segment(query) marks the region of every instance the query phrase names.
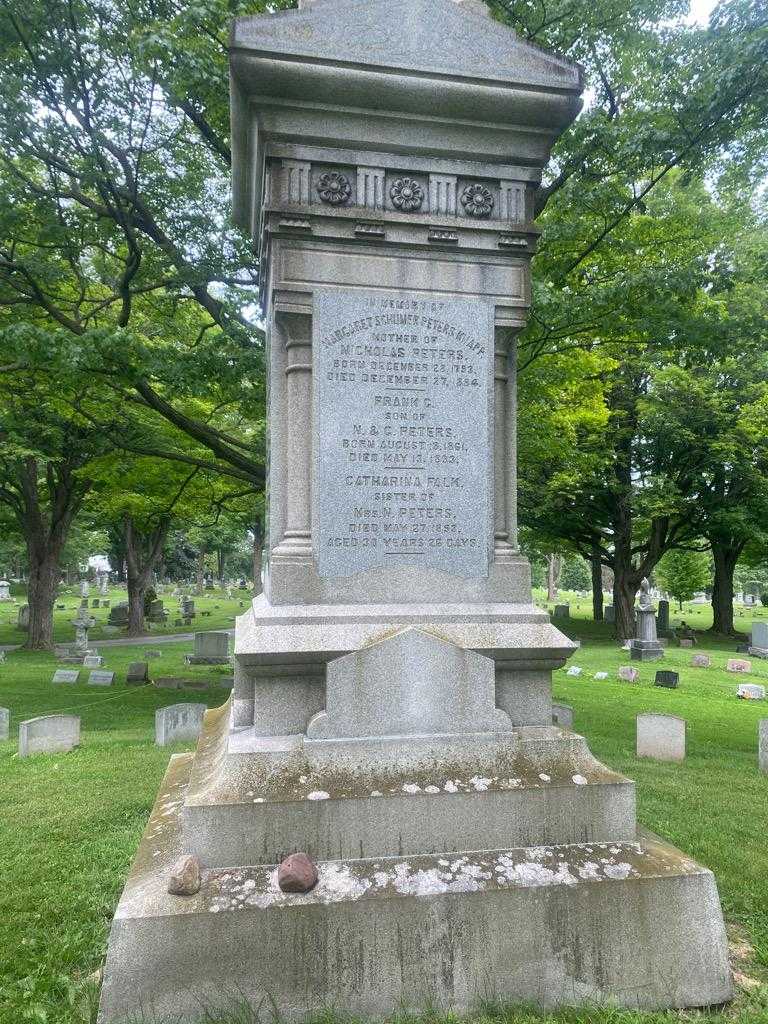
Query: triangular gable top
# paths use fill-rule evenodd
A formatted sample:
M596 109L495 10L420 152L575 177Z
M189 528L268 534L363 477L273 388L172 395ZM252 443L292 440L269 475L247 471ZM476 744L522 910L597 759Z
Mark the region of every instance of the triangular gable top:
M308 9L239 18L234 24L231 43L233 49L353 65L408 70L431 74L494 81L572 92L581 91L580 67L518 39L511 29L452 0L322 0Z

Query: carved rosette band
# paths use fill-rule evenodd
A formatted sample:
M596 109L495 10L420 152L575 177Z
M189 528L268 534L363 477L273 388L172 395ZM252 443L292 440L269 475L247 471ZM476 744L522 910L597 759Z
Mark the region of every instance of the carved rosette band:
M405 212L409 212L420 209L424 200L424 191L417 181L409 177L404 177L396 179L390 189L390 197L395 208Z
M488 217L491 213L494 207L494 199L489 189L480 184L473 184L466 187L461 194L460 201L468 216L472 217L481 218Z
M342 173L333 171L324 173L320 177L316 186L318 194L323 202L336 206L346 204L351 196L351 185L348 178Z

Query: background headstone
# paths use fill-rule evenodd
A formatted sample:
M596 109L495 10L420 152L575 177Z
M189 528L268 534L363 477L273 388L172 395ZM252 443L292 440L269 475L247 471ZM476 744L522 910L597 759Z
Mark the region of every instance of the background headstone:
M658 602L657 623L657 632L659 636L665 636L669 631L669 615L670 607L668 601L663 599Z
M572 728L573 722L573 707L569 705L560 703L552 703L552 718L553 724L563 728Z
M0 740L9 740L10 730L10 709L4 707L0 707Z
M66 752L80 744L80 717L73 715L49 715L22 721L19 726L19 757L24 757L35 753L50 752Z
M663 761L682 761L685 757L686 735L686 721L680 717L653 713L643 713L636 716L636 753L638 757L648 757Z
M705 668L711 667L711 659L709 656L702 654L695 654L692 658L691 663L692 667Z
M10 585L8 581L3 579L4 580L0 580L0 601L11 601L10 589Z
M759 720L758 729L758 737L759 751L758 755L759 763L759 770L764 773L768 774L768 718L764 718Z
M52 679L52 684L73 684L78 682L79 676L79 670L57 669L54 673Z
M726 666L726 670L729 672L738 673L751 673L751 662L743 659L728 659Z
M658 670L655 675L654 685L660 687L673 689L678 688L679 682L679 673L669 670Z
M157 709L155 716L155 743L159 746L164 746L173 742L194 740L199 736L207 706L203 704L191 703L180 703Z
M130 663L126 675L126 683L129 685L140 685L149 682L148 665L145 661Z
M17 628L21 630L28 631L29 627L30 610L28 605L23 605L18 609Z
M744 699L750 699L761 700L765 699L766 693L765 687L755 684L740 684L737 690L737 697Z
M620 666L618 670L618 678L623 681L633 683L637 681L639 677L639 672L636 668L629 666Z
M111 686L114 680L114 672L103 670L96 670L89 673L88 684L90 686Z
M751 629L751 643L749 649L749 653L762 658L768 657L768 622L764 621L753 621Z
M194 654L186 657L189 664L227 664L229 660L229 634L223 631L195 632L195 643Z
M103 657L93 654L89 654L84 657L83 662L84 667L89 668L99 668L103 663Z
M570 606L567 604L561 604L559 605L555 605L553 615L553 619L564 620L568 620L570 617Z
M605 605L604 612L604 621L611 624L615 622L615 608L613 604Z

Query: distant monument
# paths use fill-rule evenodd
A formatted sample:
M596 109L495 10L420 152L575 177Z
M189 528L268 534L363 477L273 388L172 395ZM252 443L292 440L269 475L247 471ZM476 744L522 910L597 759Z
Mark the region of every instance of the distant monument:
M529 564L517 546L516 336L526 323L535 243L534 195L552 146L580 109L579 68L520 39L475 0L317 0L299 9L237 19L231 39L234 216L259 251L262 307L267 324L269 484L264 591L237 620L232 701L205 715L196 753L173 757L113 921L101 996L100 1024L135 1018L195 1020L238 998L294 1023L327 1009L368 1019L431 1005L463 1013L484 999L544 1005L605 1002L641 1009L718 1005L732 995L726 937L713 875L668 844L636 828L634 783L596 761L582 735L552 723L551 675L576 648L532 601ZM306 869L282 887L289 853Z
M650 596L650 585L648 579L643 579L641 583L641 589L636 612L636 637L630 641L630 655L632 659L644 661L658 660L663 657L664 651L657 637L655 611Z

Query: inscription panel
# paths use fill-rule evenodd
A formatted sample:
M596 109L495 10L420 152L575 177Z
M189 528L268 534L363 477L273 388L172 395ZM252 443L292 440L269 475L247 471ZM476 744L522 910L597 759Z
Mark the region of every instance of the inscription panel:
M323 289L314 294L313 329L315 459L313 545L320 577L349 576L369 568L411 566L437 568L462 577L487 577L492 545L492 465L493 305L484 300L432 299L407 291L387 296L371 291Z

